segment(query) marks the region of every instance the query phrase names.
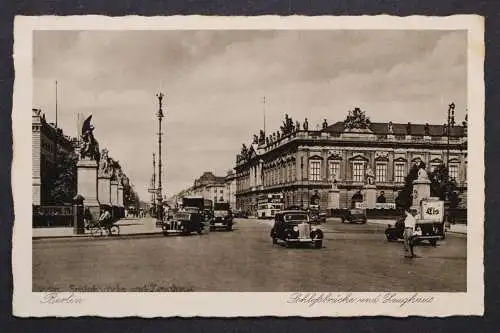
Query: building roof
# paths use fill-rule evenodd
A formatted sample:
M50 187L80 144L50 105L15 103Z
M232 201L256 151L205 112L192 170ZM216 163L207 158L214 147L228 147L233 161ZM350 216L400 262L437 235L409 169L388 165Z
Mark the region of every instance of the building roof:
M389 129L389 123L370 123L369 128L374 134L381 135L385 135L390 134ZM345 132L345 127L343 121L339 121L335 123L322 130L323 131L331 133L337 133L339 134ZM407 135L407 128L408 124L400 123L392 123L393 130L392 134L397 135ZM411 129L410 131L410 135L414 135L421 136L425 135L425 130L426 124L410 124ZM429 124L429 136L442 136L446 135L444 132L444 125L433 125ZM455 126L450 129L450 136L456 137L459 136L465 136L464 126Z

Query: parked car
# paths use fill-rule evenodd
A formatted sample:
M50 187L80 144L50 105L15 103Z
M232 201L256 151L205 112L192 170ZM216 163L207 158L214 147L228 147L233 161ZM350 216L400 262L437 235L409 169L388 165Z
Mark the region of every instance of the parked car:
M233 222L233 216L228 203L215 203L214 206L213 218L210 221L210 230L223 229L230 231L232 230Z
M202 214L195 208L188 208L190 209L180 211L174 214L173 219L163 222L162 227L163 235L166 236L173 234L187 235L195 232L202 235L204 228Z
M236 210L238 211L233 212L233 217L238 218L244 218L244 219L248 218L249 215L248 214L246 211Z
M317 227L311 225L307 212L302 210L285 210L277 213L275 216L275 221L270 233L273 244L283 243L288 247L295 245L299 246L304 244L318 248L322 248L323 240L323 232Z
M367 221L366 210L364 209L354 208L356 209L351 209L347 211L344 215L341 216L341 222L344 223L360 223L365 224Z

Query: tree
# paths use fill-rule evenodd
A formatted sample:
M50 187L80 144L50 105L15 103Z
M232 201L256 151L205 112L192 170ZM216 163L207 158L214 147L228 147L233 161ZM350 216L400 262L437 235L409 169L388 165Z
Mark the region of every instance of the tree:
M431 173L429 177L431 181L431 196L438 197L442 200L448 201L450 208L456 208L460 200L458 194L457 184L455 180L449 178L448 167L442 163L435 167Z
M68 203L72 202L73 197L77 194L77 168L78 156L74 151L66 152L61 146L57 145L55 164L53 171L53 181L49 184L50 188L49 192L52 199L53 203L58 204Z
M448 201L450 208L456 208L460 200L458 194L456 181L448 178L448 168L443 164L436 166L429 176L429 180L431 181L430 188L430 195L444 201ZM425 163L421 163L418 165L413 165L405 179L405 184L403 189L398 194L395 200L398 208L407 209L411 207L413 198L412 191L413 193L413 181L418 178L418 170L425 167Z

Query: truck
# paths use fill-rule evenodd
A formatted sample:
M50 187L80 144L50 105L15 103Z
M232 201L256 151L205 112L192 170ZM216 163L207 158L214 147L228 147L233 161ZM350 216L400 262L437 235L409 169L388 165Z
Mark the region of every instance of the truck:
M210 230L223 229L228 231L232 231L233 221L233 215L229 203L220 202L214 204L214 208L213 217L210 221Z
M417 207L417 214L414 235L412 240L413 244L417 244L423 241L428 241L432 246L436 246L438 240L444 240L446 236L445 232L444 205L444 201L431 198L422 200L419 207ZM394 226L389 225L385 232L386 237L388 241L394 241L403 239L404 227L404 217L400 217Z

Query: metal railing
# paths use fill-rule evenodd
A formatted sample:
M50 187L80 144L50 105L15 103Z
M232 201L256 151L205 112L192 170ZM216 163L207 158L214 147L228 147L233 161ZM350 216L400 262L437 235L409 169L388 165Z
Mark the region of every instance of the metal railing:
M74 212L73 206L69 205L63 205L61 206L33 206L32 217L32 225L34 228L41 227L69 227L73 226Z

